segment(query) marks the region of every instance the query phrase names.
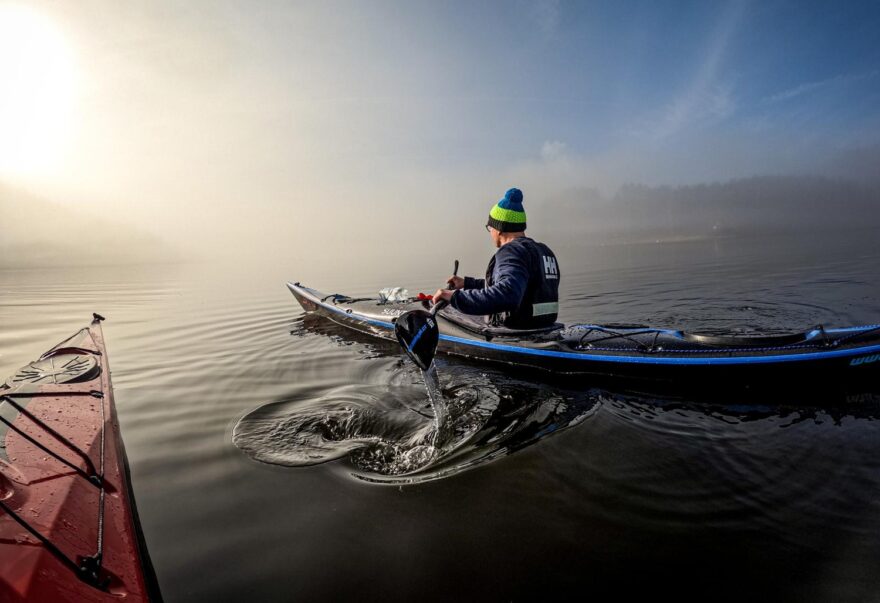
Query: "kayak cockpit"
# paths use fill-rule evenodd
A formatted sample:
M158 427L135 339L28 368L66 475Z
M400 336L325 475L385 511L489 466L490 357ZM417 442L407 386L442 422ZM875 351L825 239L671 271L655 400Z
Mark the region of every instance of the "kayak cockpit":
M505 337L546 339L547 336L563 329L565 325L558 322L546 327L531 329L514 329L490 325L485 322L485 317L465 314L448 306L438 313L441 318L467 331L483 336L487 340L491 340L496 337Z

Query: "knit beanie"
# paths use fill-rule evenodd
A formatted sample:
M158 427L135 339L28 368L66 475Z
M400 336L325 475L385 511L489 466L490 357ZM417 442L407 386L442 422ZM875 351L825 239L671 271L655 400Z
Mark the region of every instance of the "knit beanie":
M487 225L501 232L523 232L526 228L526 214L523 207L523 194L518 188L511 188L505 193L504 197L491 208L488 220Z

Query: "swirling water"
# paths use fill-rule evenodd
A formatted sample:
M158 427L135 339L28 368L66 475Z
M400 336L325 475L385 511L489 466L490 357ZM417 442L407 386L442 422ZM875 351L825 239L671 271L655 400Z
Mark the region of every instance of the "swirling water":
M446 275L411 274L406 282L389 282L384 270L314 274L292 261L271 267L195 265L0 272L0 374L8 374L81 326L94 310L103 313L119 412L144 532L167 601L334 599L511 600L646 592L733 599L848 601L876 599L880 580L880 443L875 420L880 404L872 395L804 407L795 400L682 400L561 383L439 357L439 385L448 403L450 434L438 441L433 410L420 372L390 344L359 337L303 313L282 285L289 278L322 288L361 296L393 284L426 291ZM872 235L847 236L834 239L760 239L611 247L556 246L563 272L563 321L628 322L708 331L781 332L817 325L880 323L880 245Z
M598 405L596 393L590 390L583 392L542 387L493 371L458 366L451 371L455 381L444 389L439 386L436 365L449 366L440 359L423 376L426 385L399 384L395 378L382 387L344 386L330 391L320 399L278 401L256 409L241 419L233 429L233 443L257 460L287 466L306 466L346 457L351 464L353 477L376 483L410 484L444 478L493 460L529 445L549 434L578 424L593 412Z

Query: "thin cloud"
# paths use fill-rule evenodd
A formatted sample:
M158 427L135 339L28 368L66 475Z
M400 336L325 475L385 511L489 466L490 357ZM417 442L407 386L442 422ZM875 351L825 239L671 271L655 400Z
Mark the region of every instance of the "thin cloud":
M745 3L741 1L735 1L730 3L722 16L705 52L706 57L687 88L670 103L665 110L663 116L652 130L652 138L660 140L670 137L691 124L710 118L723 118L732 114L735 108L730 85L719 82L719 74L730 39L740 23Z
M770 103L776 103L790 100L821 89L824 89L848 83L871 79L880 74L880 70L871 70L873 71L859 73L841 74L827 79L804 83L780 92L765 98L765 102Z
M541 31L546 35L553 35L557 30L561 20L561 9L559 0L538 0L531 5L531 12Z
M545 141L542 146L540 152L542 159L549 162L561 160L567 155L567 147L566 143L556 140L551 141Z

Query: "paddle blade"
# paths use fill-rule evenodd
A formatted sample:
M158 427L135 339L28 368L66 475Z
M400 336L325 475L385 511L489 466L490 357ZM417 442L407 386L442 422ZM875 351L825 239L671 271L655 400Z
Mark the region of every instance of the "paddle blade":
M407 354L420 369L427 370L434 358L439 338L439 329L435 317L429 312L422 310L413 310L400 315L395 322L395 333L399 342Z

